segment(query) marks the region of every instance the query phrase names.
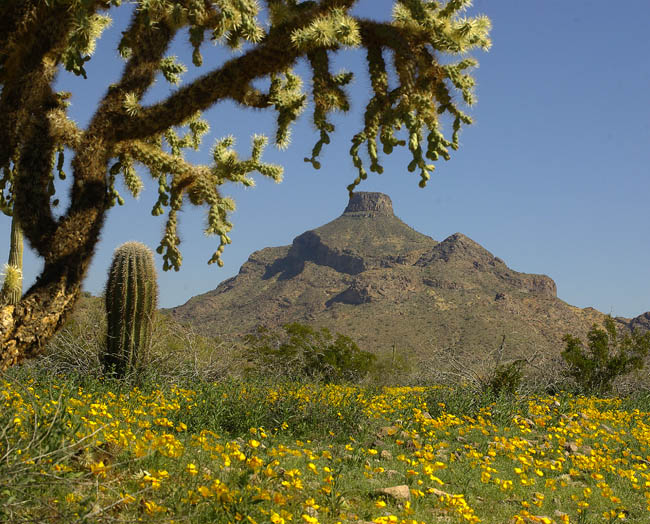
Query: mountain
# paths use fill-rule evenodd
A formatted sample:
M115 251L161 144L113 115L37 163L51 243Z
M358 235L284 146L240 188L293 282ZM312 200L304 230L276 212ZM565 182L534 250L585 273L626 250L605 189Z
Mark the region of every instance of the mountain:
M238 275L223 282L216 288L168 311L179 321L192 324L205 334L228 335L252 332L258 325L277 326L294 320L320 326L352 336L363 349L382 353L394 347L424 356L445 353L461 363L477 362L498 348L505 334L507 357L512 358L537 354L556 358L563 347L562 336L567 332L583 337L594 322L601 323L605 315L592 308L580 309L557 298L555 282L549 276L521 273L510 269L503 261L463 234L457 233L440 242L414 230L394 215L391 199L382 193L357 192L351 198L342 215L325 225L298 235L290 246L270 247L254 252L242 266ZM619 324L643 327L650 322L650 313L633 320L618 318Z

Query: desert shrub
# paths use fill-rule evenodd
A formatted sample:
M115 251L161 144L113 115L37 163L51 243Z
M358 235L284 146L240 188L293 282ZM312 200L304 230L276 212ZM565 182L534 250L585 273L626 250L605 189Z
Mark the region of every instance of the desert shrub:
M251 360L260 371L294 379L306 377L317 381L332 382L359 381L373 369L377 358L371 353L361 350L351 338L339 333L333 334L326 328L316 329L310 326L294 322L283 326L281 330L274 330L264 327L259 327L256 332L245 337L245 341L250 351Z
M154 316L151 346L139 381L174 381L198 379L209 381L220 380L227 376L239 376L246 363L243 345L216 337L208 337L196 332L192 327L180 324L167 315L158 313ZM33 362L34 366L46 369L52 373L79 374L98 377L104 375L101 357L105 350L106 334L106 315L103 299L85 293L67 323L48 344L44 355Z
M372 369L366 379L366 384L372 384L376 386L393 386L410 384L413 380L414 371L410 357L411 350L407 349L406 351L402 350L399 354L388 352L378 355L376 360L373 364Z
M152 378L156 377L160 380L167 381L192 380L196 379L209 382L221 380L230 377L235 378L240 377L246 365L246 351L242 344L232 340L214 336L207 336L198 332L190 325L181 324L169 316L159 313L156 317L153 330L153 340L147 368L148 375Z
M522 368L525 361L520 359L504 364L498 364L491 372L487 378L484 386L487 390L496 395L503 395L501 394L513 395L519 389L523 377Z
M587 348L580 339L570 334L566 334L563 339L566 344L562 357L568 365L568 375L572 377L579 389L586 393L603 394L611 391L614 380L618 377L643 368L645 358L650 347L650 332L643 333L636 331L629 333L617 331L615 321L608 315L605 320L603 329L594 324L588 333L588 344Z
M52 374L73 372L88 376L101 376L103 372L103 366L100 359L105 344L106 330L106 315L102 299L84 292L81 299L77 303L71 316L60 331L48 342L44 355L33 362L35 366L48 369Z
M434 349L427 355L427 359L421 361L414 367L421 370L415 384L429 385L434 384L442 384L455 387L467 388L473 391L475 395L485 395L489 398L512 395L524 389L530 389L531 384L523 382L528 378L528 374L524 375L524 370L529 371L535 364L540 355L538 351L531 352L523 358L520 357L521 353L509 352L506 348L506 335L503 334L498 345L490 352L474 352L468 351L463 355L450 348ZM432 367L431 362L437 364Z

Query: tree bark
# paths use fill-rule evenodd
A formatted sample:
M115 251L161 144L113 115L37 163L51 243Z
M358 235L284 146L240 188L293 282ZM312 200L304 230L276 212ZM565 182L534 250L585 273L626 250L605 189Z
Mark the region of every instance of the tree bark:
M26 358L31 358L41 353L44 349L46 341L50 339L62 324L78 297L81 286L81 279L70 279L66 271L57 271L52 268L49 272L50 279L42 279L34 285L17 305L7 305L0 308L0 372L12 366L21 362Z
M40 354L44 351L46 343L64 323L79 296L83 279L92 259L104 221L107 207L107 192L105 175L110 154L97 137L87 136L82 145L82 152L72 161L75 183L72 194L71 204L66 215L59 220L47 241L37 234L33 239L29 233L34 230L39 217L31 217L30 228L25 226L26 236L46 262L36 282L25 294L18 304L5 306L0 309L0 371ZM30 209L26 198L16 198L15 210L20 211L21 225L30 220L24 213ZM38 159L37 152L26 151L20 161ZM19 167L19 173L30 172L26 164ZM27 193L18 185L17 194L24 197ZM38 147L39 143L34 141L31 147ZM32 208L35 214L43 210ZM24 181L20 176L18 183Z
M59 224L55 236L57 241L52 243L50 251L44 255L45 265L35 284L28 290L17 305L7 305L0 308L0 371L40 354L44 351L46 343L64 323L80 294L83 279L92 259L93 255L105 217L106 205L106 188L102 182L95 179L81 190L87 198L85 208L77 209ZM106 170L105 163L99 162L100 174Z

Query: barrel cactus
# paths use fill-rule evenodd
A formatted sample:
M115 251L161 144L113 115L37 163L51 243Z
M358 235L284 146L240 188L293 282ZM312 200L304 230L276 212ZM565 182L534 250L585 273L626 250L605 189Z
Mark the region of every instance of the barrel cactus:
M142 367L151 343L154 315L156 310L158 290L157 280L152 251L140 242L127 242L115 250L109 273L105 293L105 302L107 317L107 327L106 348L103 360L107 370L115 373L119 377L138 372Z

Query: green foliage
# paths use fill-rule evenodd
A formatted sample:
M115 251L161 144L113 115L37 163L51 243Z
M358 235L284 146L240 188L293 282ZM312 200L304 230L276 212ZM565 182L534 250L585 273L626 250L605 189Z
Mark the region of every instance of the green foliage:
M160 68L163 75L168 82L174 85L179 83L181 76L188 69L181 63L177 62L177 57L173 56L163 58L160 63Z
M477 47L487 50L492 45L489 38L490 22L486 17L465 18L458 16L470 3L451 1L444 4L436 1L418 0L396 1L393 11L393 26L407 33L406 41L389 36L386 46L393 51L393 60L400 85L392 89L389 85L383 47L377 40L384 35L385 28L367 27L364 42L367 48L367 58L372 88L374 95L366 108L364 128L353 137L350 152L359 176L347 188L351 192L368 176L358 150L365 143L371 163L370 170L381 174L383 170L377 151L377 139L382 143L384 153L390 154L395 146L408 146L412 159L408 166L410 172L420 170L420 187L425 187L435 166L432 162L442 157L448 161L450 157L448 148L459 149L458 135L462 124L471 124L473 120L455 104L450 88L458 89L468 105L473 104L474 79L463 71L478 64L474 59L466 58L457 63L442 65L437 62L437 53L460 54ZM446 113L453 119L451 142L443 135L439 116ZM394 132L406 129L407 139L397 139ZM426 148L421 147L426 135Z
M121 378L138 371L143 367L147 352L150 347L154 316L156 311L158 286L152 252L143 244L136 242L127 242L116 249L110 269L105 294L105 302L107 317L107 326L106 349L102 359L106 369Z
M523 360L520 359L506 364L498 364L489 376L485 385L487 390L496 395L503 395L501 394L514 395L521 384L523 376L522 372Z
M234 436L250 434L250 427L274 428L283 422L290 424L292 437L299 438L325 437L329 440L349 441L349 435L357 435L365 429L358 425L366 416L361 405L352 401L360 392L367 389L355 386L341 386L279 381L268 377L249 377L244 381L230 377L216 383L200 382L191 383L198 393L192 409L179 413L177 422L184 422L190 431L209 430ZM343 401L333 405L327 402L333 388L345 387L350 389L345 391Z
M326 328L316 329L307 325L296 323L283 325L282 331L273 331L264 327L258 328L257 332L246 337L246 342L251 352L251 357L261 368L262 373L272 370L276 374L292 378L308 377L313 380L320 380L331 383L360 380L372 370L377 358L367 351L360 350L356 343L349 337L338 333L334 335Z
M335 8L326 14L316 19L307 27L295 30L291 36L292 43L297 47L304 50L312 50L318 48L331 47L340 45L354 47L358 46L361 42L358 24L355 19L347 14L343 9Z
M95 48L96 41L101 35L104 30L113 22L109 16L101 15L92 13L89 9L84 6L77 11L75 28L70 32L68 38L68 45L63 55L63 64L66 69L76 75L87 78L87 73L83 65L90 60Z
M563 337L566 347L561 356L569 366L568 373L576 382L580 389L588 393L602 394L611 391L613 382L618 377L643 368L645 358L650 348L650 332L641 333L635 330L632 334L617 332L615 321L609 315L605 318L603 330L594 324L588 333L588 346L586 349L580 338L567 334Z
M386 352L378 356L377 360L373 363L371 371L367 378L366 383L378 386L385 386L387 387L406 384L410 382L411 375L414 370L408 355L401 352L396 354L394 347L392 352Z

